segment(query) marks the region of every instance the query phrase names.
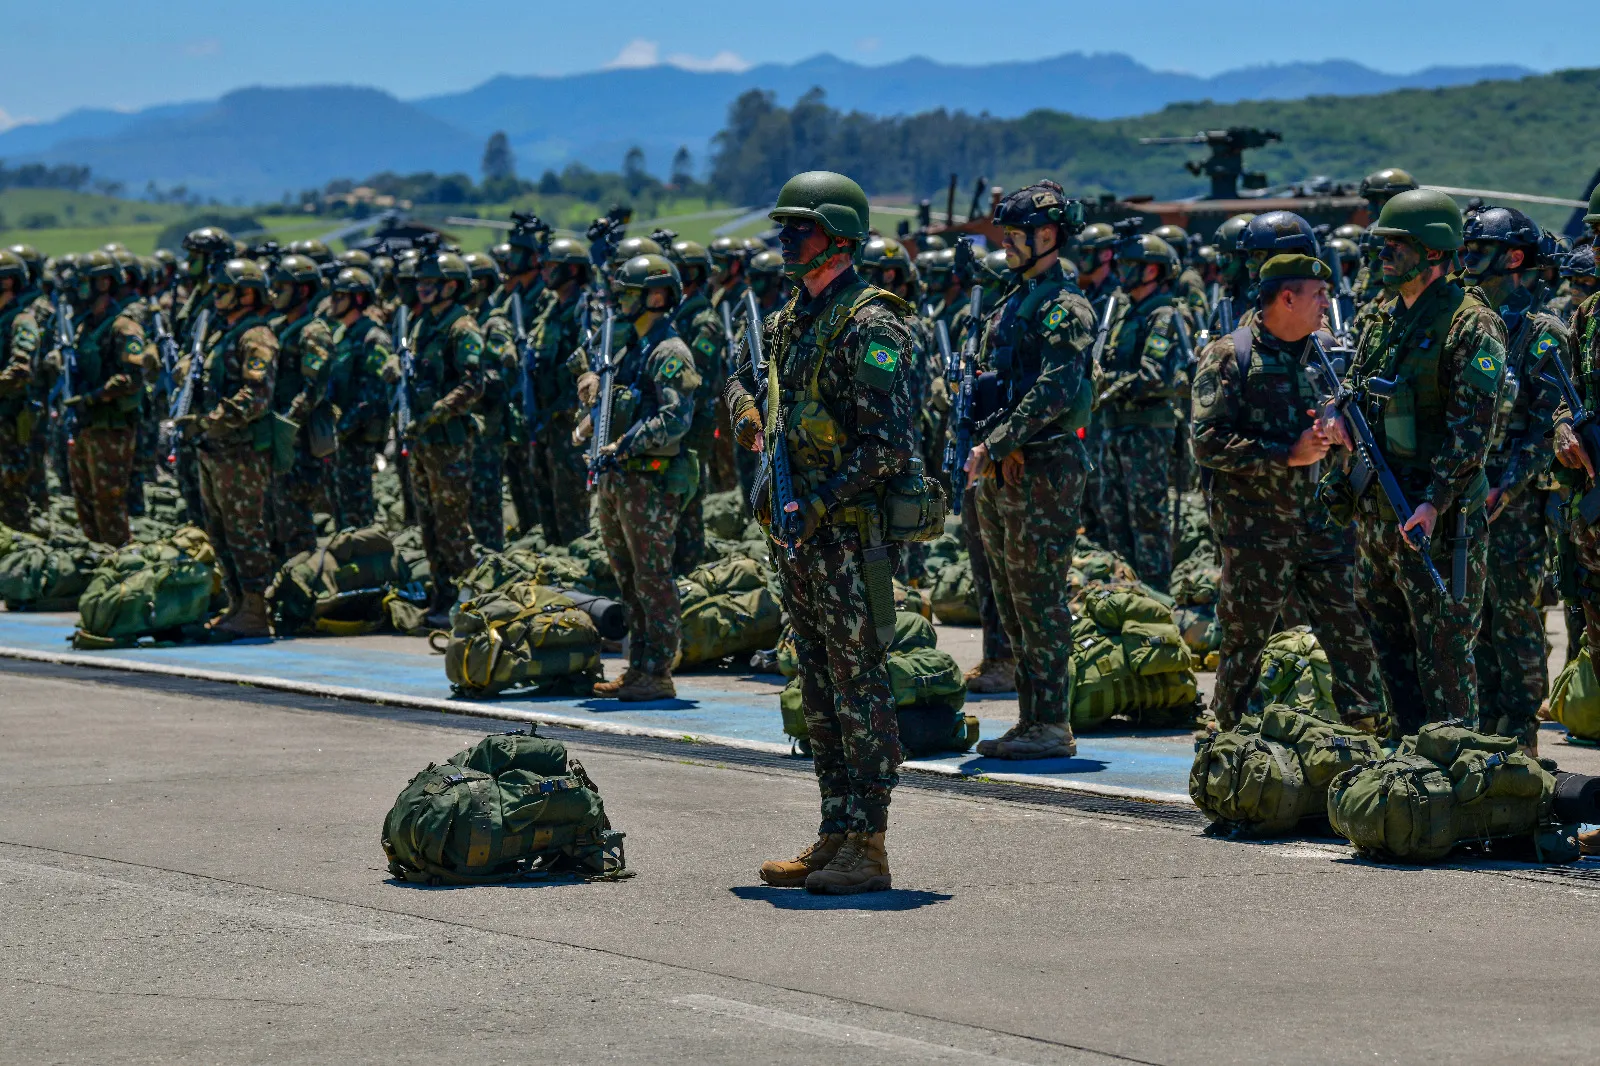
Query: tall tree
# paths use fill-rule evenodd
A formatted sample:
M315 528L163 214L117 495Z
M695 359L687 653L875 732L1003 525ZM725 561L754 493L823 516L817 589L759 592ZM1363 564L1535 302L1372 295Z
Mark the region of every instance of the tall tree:
M487 141L482 158L481 169L483 179L486 183L504 181L515 178L515 162L507 136L503 131L495 131Z
M680 146L674 155L672 162L670 182L676 187L680 189L688 187L694 183L693 168L693 157L686 146Z
M631 196L637 196L649 185L651 178L645 168L645 155L641 147L635 145L628 150L623 160L623 177L625 186Z

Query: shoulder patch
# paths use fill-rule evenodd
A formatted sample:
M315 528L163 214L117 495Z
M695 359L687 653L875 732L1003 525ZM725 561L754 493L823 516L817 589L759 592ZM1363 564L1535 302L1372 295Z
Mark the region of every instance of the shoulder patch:
M865 339L863 353L857 366L855 380L881 392L889 392L893 390L897 370L901 364L903 342L899 342L892 334L882 330L873 330Z
M713 357L716 352L716 346L710 337L703 334L695 340L693 347L707 357Z
M481 334L475 330L462 330L457 339L456 345L458 354L464 361L471 362L477 361L481 355L483 348L483 342Z
M669 380L677 376L683 369L685 365L684 359L679 355L675 353L669 356L660 367L660 377Z
M1165 336L1159 333L1152 333L1147 339L1145 346L1146 350L1157 356L1163 356L1170 348L1172 342Z
M1044 320L1044 324L1047 329L1054 329L1059 327L1066 318L1066 309L1063 305L1058 304L1049 311Z
M878 341L873 341L868 344L865 360L880 370L891 373L897 368L900 358L899 353L886 344Z
M1463 381L1480 391L1491 394L1498 391L1503 376L1504 352L1498 341L1491 336L1485 336L1474 354L1468 358L1463 373Z
M1197 415L1208 409L1216 403L1220 390L1218 375L1215 369L1207 368L1199 377L1195 383L1194 396Z
M250 355L245 364L244 369L245 376L255 378L264 377L269 367L269 361L261 354L257 352Z

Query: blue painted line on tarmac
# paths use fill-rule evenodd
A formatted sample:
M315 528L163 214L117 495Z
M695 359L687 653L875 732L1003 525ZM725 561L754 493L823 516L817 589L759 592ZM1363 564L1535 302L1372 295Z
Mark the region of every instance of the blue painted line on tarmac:
M273 677L287 681L379 690L412 697L450 699L441 657L304 638L215 645L122 648L96 654L201 670ZM697 683L693 673L676 678L679 699L643 705L583 698L507 695L484 701L461 701L538 710L602 722L785 745L778 705L778 684L769 697L727 692ZM1013 762L962 755L923 760L967 775L998 774L1050 783L1153 793L1186 800L1192 747L1169 739L1080 735L1078 755L1071 759ZM68 652L75 615L0 612L0 645L53 653ZM982 736L998 736L1009 723L983 719Z

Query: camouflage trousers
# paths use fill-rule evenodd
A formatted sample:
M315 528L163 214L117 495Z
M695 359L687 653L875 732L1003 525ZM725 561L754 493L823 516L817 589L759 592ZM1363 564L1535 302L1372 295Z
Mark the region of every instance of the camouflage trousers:
M1170 483L1175 431L1172 427L1124 427L1102 432L1098 468L1098 518L1105 537L1104 546L1128 561L1143 582L1165 592L1171 573L1171 505L1168 492Z
M671 565L673 574L685 574L706 560L707 554L703 501L707 494L710 472L706 461L701 458L699 481L693 494L682 509L675 531L675 541Z
M178 441L175 445L174 475L177 481L179 491L185 503L186 514L191 522L205 526L205 504L201 484L200 461L196 445L188 441Z
M1285 618L1290 600L1309 606L1308 623L1332 666L1334 703L1345 721L1383 717L1383 683L1371 637L1355 597L1355 543L1352 529L1321 532L1260 530L1220 546L1222 568L1216 612L1222 638L1211 710L1222 729L1233 729L1243 715L1254 710L1253 700L1266 640L1290 624Z
M715 405L715 428L707 455L708 478L703 479L709 482L708 493L724 492L739 487L740 482L736 455L736 447L725 403L719 401Z
M539 496L535 478L535 459L533 450L527 442L518 436L507 441L503 454L503 465L506 485L517 517L516 525L519 535L524 535L542 524L538 502Z
M341 441L339 449L333 456L330 473L336 512L336 522L340 528L361 528L373 524L376 517L376 505L373 487L373 468L375 455L380 446L357 439Z
M534 449L534 481L538 494L538 511L547 541L554 545L564 545L590 532L590 501L587 486L587 463L585 450L571 443L571 419L553 419L540 433Z
M990 567L984 545L979 518L976 487L968 487L964 491L961 521L963 542L968 551L973 588L978 607L982 636L982 655L985 660L1004 662L1014 661L1014 653L1011 641L1004 628L994 595ZM958 479L966 475L957 471Z
M0 524L16 530L25 531L29 529L33 504L33 490L30 482L34 475L30 442L32 420L24 416L0 423Z
M505 545L505 527L503 507L504 493L504 439L499 433L482 433L475 437L473 443L469 514L469 520L475 541L486 548L497 552L503 550Z
M475 564L475 552L469 520L469 494L471 490L471 440L461 444L437 443L415 443L408 452L411 482L424 548L436 588L441 591L455 591L458 582Z
M1066 724L1070 722L1071 612L1067 602L1071 588L1070 574L1084 482L1084 468L1073 458L1059 456L1026 463L1018 484L1003 484L999 476L982 478L976 492L977 513L996 607L1015 656L1020 723Z
M251 441L223 444L202 443L197 447L199 474L207 533L223 575L224 586L234 603L245 593L264 593L277 567L270 548L267 527L268 496L272 483L271 452L257 450Z
M280 562L301 553L314 550L317 545L317 528L314 517L322 495L326 461L313 458L308 452L297 446L294 462L287 472L274 474L270 502L270 535L280 554Z
M81 529L90 540L119 547L129 540L129 518L127 506L127 492L136 444L136 427L130 426L80 427L68 450L70 480Z
M1547 543L1544 526L1542 493L1527 491L1514 498L1488 527L1488 565L1482 624L1477 636L1476 660L1478 667L1480 717L1476 727L1483 732L1532 740L1538 729L1537 710L1548 694L1547 652L1542 599Z
M1569 580L1576 593L1584 618L1583 642L1590 649L1600 648L1600 525L1590 525L1571 507L1572 512L1566 523L1574 561L1574 572Z
M1368 509L1358 515L1357 601L1365 616L1390 698L1391 734L1394 738L1415 733L1424 723L1456 718L1475 723L1478 719L1478 690L1475 644L1482 617L1488 548L1482 509L1468 520L1469 545L1465 601L1458 604L1449 593L1441 603L1419 555L1401 535L1399 524ZM1453 509L1441 516L1432 542L1434 562L1450 590L1452 535L1456 515Z
M887 648L879 643L868 613L861 538L855 528L829 524L790 554L777 546L773 551L785 612L794 630L802 700L821 797L820 833L877 832L887 829L889 803L903 757L898 734L898 717L886 662ZM890 545L890 568L898 567L898 545Z
M604 474L597 485L596 515L601 539L626 605L629 630L629 667L657 676L669 673L678 656L680 640L680 600L671 567L681 496L666 491L666 475L646 472L614 471Z

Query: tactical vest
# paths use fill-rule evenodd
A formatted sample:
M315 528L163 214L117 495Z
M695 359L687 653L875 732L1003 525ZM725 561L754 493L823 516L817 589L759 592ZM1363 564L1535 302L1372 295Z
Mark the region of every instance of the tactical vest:
M453 356L446 353L452 325L469 311L459 301L437 322L431 324L426 316L420 317L413 331L412 342L414 354L412 381L413 394L412 407L415 416L426 412L452 389L455 383L451 378L459 379L462 369L454 365Z
M1600 398L1600 350L1595 347L1596 336L1600 329L1600 292L1588 298L1579 308L1588 307L1590 311L1585 329L1581 337L1573 337L1574 347L1573 360L1576 368L1582 368L1583 375L1581 382L1585 407L1591 411L1600 410L1596 403Z
M1158 310L1169 307L1175 317L1179 315L1177 297L1169 291L1146 298L1138 304L1130 304L1120 319L1113 327L1113 336L1107 340L1112 353L1106 370L1113 374L1125 374L1138 371L1150 330L1135 327L1134 313L1149 304L1149 309L1139 322L1139 327L1150 324ZM1108 427L1135 426L1166 428L1178 424L1172 400L1178 395L1175 382L1169 382L1160 392L1154 395L1147 393L1136 398L1115 399L1100 408L1102 422ZM1176 336L1171 342L1174 347L1181 345ZM1241 319L1239 326L1247 325L1249 320Z
M664 318L657 321L647 335L630 343L624 353L613 381L614 396L612 416L613 440L618 439L635 424L649 420L659 413L660 403L654 383L642 380L651 352L662 343L677 335L669 319ZM646 456L665 458L677 456L682 450L682 441L677 441L663 449L640 453Z
M141 387L111 402L90 404L80 408L80 425L100 427L124 427L136 423L142 397L142 378L139 371L122 365L119 339L112 333L112 326L124 312L124 304L112 308L102 321L82 334L77 346L76 378L72 383L73 393L86 396L104 387L109 380L119 372L129 373Z
M1510 316L1502 315L1508 331L1506 386L1496 420L1496 428L1491 447L1490 466L1499 466L1497 455L1526 437L1532 425L1530 411L1534 398L1539 392L1535 370L1547 351L1539 346L1539 339L1546 330L1557 336L1564 330L1559 320L1543 312L1528 311Z
M1283 348L1254 344L1254 333L1249 326L1242 326L1230 335L1233 341L1242 384L1241 405L1243 420L1251 435L1273 443L1292 444L1314 420L1304 412L1318 406L1320 399L1298 360ZM1331 337L1324 336L1324 344L1331 343Z
M242 361L232 357L243 335L257 326L271 329L267 316L251 314L246 316L220 334L205 357L203 401L196 406L196 413L210 412L225 399L240 391L244 386ZM272 416L270 410L264 411L243 428L222 438L225 443L248 438L254 442L258 450L265 450L271 447Z
M0 314L0 359L9 359L14 321L19 314L28 307L28 302L18 298L12 305ZM30 407L34 399L30 394L33 390L32 386L0 399L0 422L10 423ZM31 436L32 422L26 432L10 438L13 442ZM38 350L34 352L35 375L37 375ZM41 335L38 347L44 347L44 339Z
M275 376L272 409L277 412L287 411L292 402L305 389L306 379L302 366L303 351L299 342L305 329L315 317L314 312L309 311L297 320L285 326L279 336L279 353Z
M979 376L974 383L974 434L980 439L1010 416L1036 383L1043 370L1043 346L1037 332L1027 329L1044 303L1063 291L1078 291L1064 276L1055 276L1024 293L1022 285L1008 295L998 320L983 341L994 369ZM1025 443L1035 445L1073 434L1089 424L1094 390L1087 367L1065 417L1044 430L1045 435Z
M1382 355L1378 376L1396 380L1394 396L1385 403L1374 427L1383 456L1404 482L1425 483L1432 476L1431 461L1444 447L1449 437L1445 414L1449 398L1440 379L1440 360L1451 326L1458 314L1475 306L1487 309L1487 304L1475 290L1465 290L1451 282L1436 282L1452 286L1431 316L1411 322L1397 341L1391 341ZM1470 511L1479 508L1488 493L1487 476L1481 469L1460 497Z

